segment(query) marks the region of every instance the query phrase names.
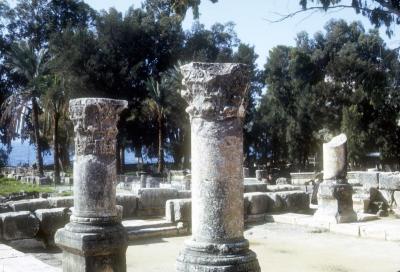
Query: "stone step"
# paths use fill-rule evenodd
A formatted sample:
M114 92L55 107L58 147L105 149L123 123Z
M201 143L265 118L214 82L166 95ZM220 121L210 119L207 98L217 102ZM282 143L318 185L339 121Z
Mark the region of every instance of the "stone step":
M0 243L0 271L21 272L29 271L32 272L44 272L42 271L51 272L61 272L60 268L53 267L47 264L46 264L30 255L24 253L14 249L9 246Z
M148 218L143 218L131 219L127 219L122 221L122 225L127 228L129 227L130 228L136 227L143 228L147 226L149 226L169 224L168 220L167 222L163 217L150 217Z
M181 235L186 235L190 232L189 231L187 227L182 227L174 225L170 226L148 227L140 229L133 229L127 228L128 236L128 240L131 241L147 238L164 237L162 238Z

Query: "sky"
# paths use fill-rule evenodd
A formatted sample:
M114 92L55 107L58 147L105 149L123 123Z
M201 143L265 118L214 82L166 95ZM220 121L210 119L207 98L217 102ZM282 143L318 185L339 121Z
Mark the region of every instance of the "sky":
M280 14L288 14L300 9L299 0L219 0L215 5L207 0L202 0L200 8L200 16L199 21L208 28L217 22L224 23L232 21L236 24L235 29L240 40L244 43L254 46L256 52L259 56L257 63L260 68L264 66L269 50L278 45L295 45L295 37L300 31L305 31L312 35L316 32L322 31L325 24L330 20L334 18L338 18L343 19L349 22L355 21L361 21L366 29L372 28L368 18L356 14L353 9L347 9L335 10L327 13L319 11L303 13L278 23L272 23L268 20L275 20L281 18ZM83 0L96 10L107 10L112 6L121 12L125 12L132 5L135 7L141 7L141 0ZM394 30L395 35L390 39L386 36L384 27L380 31L389 48L399 47L400 43L400 29L398 25ZM182 27L186 30L191 28L193 21L191 10L189 10ZM343 4L351 0L344 0Z

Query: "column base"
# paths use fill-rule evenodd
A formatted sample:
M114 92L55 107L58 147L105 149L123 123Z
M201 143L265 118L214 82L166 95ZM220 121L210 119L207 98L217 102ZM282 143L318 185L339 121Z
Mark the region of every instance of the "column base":
M70 223L64 228L60 229L56 232L55 239L56 243L63 251L63 272L126 272L126 267L127 234L122 224L118 224L107 226L87 226L80 224ZM79 231L86 231L84 232L77 232Z
M352 194L353 190L351 185L346 182L341 182L333 181L327 180L329 181L325 181L319 185L318 200L318 209L314 215L314 219L321 222L336 223L348 223L357 221L357 214L354 212L353 207Z
M257 272L261 271L256 254L249 249L247 239L236 243L223 243L219 244L209 243L198 243L194 241L188 241L185 246L185 247L178 257L176 264L176 271L181 272Z

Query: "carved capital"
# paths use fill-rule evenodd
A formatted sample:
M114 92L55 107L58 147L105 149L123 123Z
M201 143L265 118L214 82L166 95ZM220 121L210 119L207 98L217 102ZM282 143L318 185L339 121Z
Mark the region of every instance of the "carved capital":
M70 118L74 124L75 140L75 155L110 155L115 156L116 138L118 132L117 127L117 123L119 119L119 115L123 109L127 108L128 103L124 100L119 100L100 98L82 98L70 100L69 107Z
M243 64L233 63L200 63L194 62L180 67L183 75L183 84L187 89L182 92L182 97L187 101L189 105L186 110L192 119L196 117L213 120L223 120L229 118L236 117L243 118L245 113L245 105L244 100L249 84L249 71L247 66Z

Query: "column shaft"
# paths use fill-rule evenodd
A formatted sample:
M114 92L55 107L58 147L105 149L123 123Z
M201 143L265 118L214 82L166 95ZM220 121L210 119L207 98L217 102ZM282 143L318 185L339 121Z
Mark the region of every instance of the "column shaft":
M70 100L70 116L74 125L75 139L74 182L74 209L69 222L64 228L58 230L55 236L56 243L63 251L63 272L121 272L126 271L125 253L127 246L127 234L120 222L121 218L118 213L116 205L116 179L115 156L118 115L127 105L127 101L99 98L84 98Z
M196 117L192 122L192 204L193 214L192 231L193 239L197 241L212 242L243 238L243 190L242 163L243 153L242 126L239 119L235 118L217 122L210 122Z
M245 105L245 97L248 84L249 74L246 66L241 64L201 63L192 63L181 67L184 78L183 82L187 89L182 95L189 104L186 110L189 114L191 119L192 177L192 237L186 242L185 247L177 259L177 271L228 272L237 272L242 271L255 272L260 270L256 255L250 250L248 241L243 238L243 205L243 141L242 134Z

